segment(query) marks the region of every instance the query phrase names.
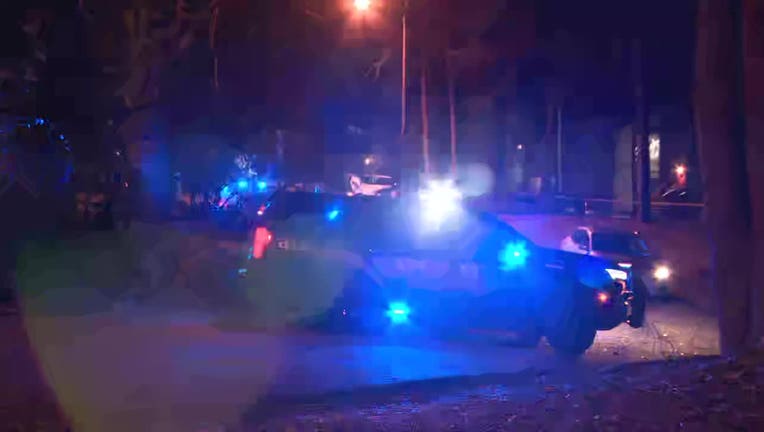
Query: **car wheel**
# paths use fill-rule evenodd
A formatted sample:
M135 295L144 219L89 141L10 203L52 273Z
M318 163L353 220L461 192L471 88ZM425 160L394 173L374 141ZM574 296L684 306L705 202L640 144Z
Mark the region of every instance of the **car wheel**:
M583 353L593 344L596 333L596 328L591 304L584 295L574 295L567 301L560 302L556 310L552 310L555 320L547 326L545 334L547 341L558 353L577 356ZM586 290L576 290L581 294Z
M631 301L631 315L627 319L627 324L633 328L640 328L644 325L646 310L646 304L648 293L646 286L641 278L635 278L633 286L633 297Z
M576 319L567 322L567 325L556 328L549 332L546 337L550 345L558 352L562 354L579 356L584 353L593 343L595 338L596 332L595 326L583 319Z
M370 298L372 297L369 293L379 292L379 288L374 281L361 271L356 271L345 282L343 293L335 299L332 306L322 314L315 324L315 328L332 333L342 333L379 334L384 330L384 308L376 306Z

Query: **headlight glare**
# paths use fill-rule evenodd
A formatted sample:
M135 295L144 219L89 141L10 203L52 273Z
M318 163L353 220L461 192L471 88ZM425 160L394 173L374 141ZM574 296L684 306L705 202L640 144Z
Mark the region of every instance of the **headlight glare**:
M671 271L668 266L662 265L657 267L656 267L653 273L653 275L656 279L661 281L663 280L667 280L671 275Z

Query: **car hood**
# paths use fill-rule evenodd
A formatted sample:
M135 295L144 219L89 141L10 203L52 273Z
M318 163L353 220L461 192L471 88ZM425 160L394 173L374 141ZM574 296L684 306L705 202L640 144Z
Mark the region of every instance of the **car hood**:
M633 269L636 270L644 268L651 268L658 262L662 260L659 257L653 254L643 255L615 254L617 253L599 253L598 255L609 260L620 262L627 262L632 263Z

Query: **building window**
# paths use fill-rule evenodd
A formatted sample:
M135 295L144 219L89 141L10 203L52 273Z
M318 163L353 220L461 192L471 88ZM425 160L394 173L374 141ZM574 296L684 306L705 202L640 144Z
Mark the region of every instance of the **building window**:
M660 178L660 134L650 134L649 139L649 150L650 172L650 179L656 179Z

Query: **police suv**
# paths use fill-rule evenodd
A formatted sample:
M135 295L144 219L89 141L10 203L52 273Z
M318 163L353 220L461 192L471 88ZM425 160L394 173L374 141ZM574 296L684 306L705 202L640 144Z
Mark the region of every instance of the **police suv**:
M437 337L484 330L507 331L517 336L516 341L535 346L543 335L555 350L579 355L592 345L597 331L612 329L624 322L634 327L642 326L645 303L632 292L630 271L600 257L582 255L538 247L495 215L470 211L463 206L460 192L448 181L433 181L416 196L398 199L356 198L319 194L311 198L276 196L266 208L252 235L252 260L265 267L276 255L282 263L303 254L318 256L329 265L340 263L345 274L343 287L321 314L321 322L328 328L377 333L416 329ZM268 210L280 208L276 200L302 202L293 213L283 208L268 218ZM296 266L289 271L305 271Z

